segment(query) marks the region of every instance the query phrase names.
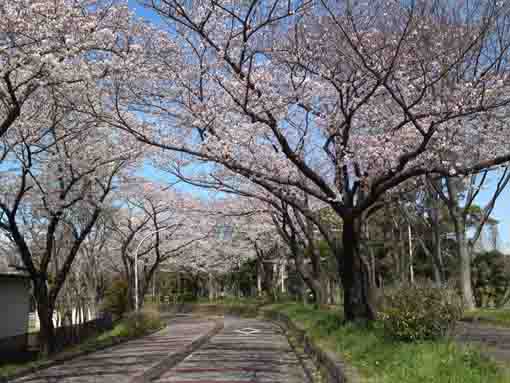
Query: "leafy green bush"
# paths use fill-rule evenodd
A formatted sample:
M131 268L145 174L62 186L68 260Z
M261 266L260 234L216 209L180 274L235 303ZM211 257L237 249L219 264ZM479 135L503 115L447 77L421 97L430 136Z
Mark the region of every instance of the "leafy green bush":
M114 279L111 285L105 294L105 298L102 306L102 310L106 312L110 313L116 318L122 318L129 309L128 284L124 279L118 278L119 279Z
M158 311L154 309L148 309L144 308L143 310L137 313L133 312L128 315L123 322L125 326L123 329L122 336L126 336L131 337L143 335L148 333L148 332L162 328L164 323Z
M462 303L460 298L453 289L436 287L428 285L422 286L405 286L385 295L382 309L379 314L386 334L396 339L406 341L415 341L438 338L446 334L462 316Z
M510 302L510 258L497 251L493 251L476 254L472 263L472 280L475 299L478 307L501 307Z

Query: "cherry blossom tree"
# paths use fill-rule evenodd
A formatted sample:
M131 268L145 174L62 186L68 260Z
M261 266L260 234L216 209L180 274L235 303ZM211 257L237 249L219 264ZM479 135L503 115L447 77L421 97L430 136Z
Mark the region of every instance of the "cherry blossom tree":
M235 277L242 265L255 259L273 242L276 234L266 207L249 199L228 195L222 195L218 196L210 195L207 203L202 206L200 214L201 220L207 222L206 226L212 229L207 236L187 249L180 257L172 259L172 267L176 270L185 270L202 276L201 280L206 280L210 299L218 297L218 281L228 275L233 276L232 287L236 294L240 293L239 289L240 281Z
M62 130L60 123L51 126L53 142L47 142L49 149L41 153L39 147L27 143L14 149L13 153L15 157L6 162L11 166L8 171L4 172L0 203L0 228L9 234L16 246L24 265L33 283L45 352L51 352L55 350L54 325L52 320L55 303L83 243L94 227L104 208L109 203L108 196L115 186L116 178L123 171L128 171L131 159L129 154L119 152L116 142L117 137L112 137L109 130L99 127L88 127L71 139L59 140ZM49 267L57 255L61 262L55 272ZM61 124L76 123L71 112ZM66 246L58 246L59 237L67 242Z
M18 134L9 135L23 130L25 141L29 136L36 140L47 133L44 124L33 124L34 119L40 119L46 110L50 100L59 105L75 106L80 103L73 97L80 94L84 103L93 108L98 108L101 102L100 89L106 85L105 80L110 73L133 64L128 58L136 56L131 53L136 49L135 43L130 43L128 36L135 36L143 29L141 24L135 24L130 16L127 5L116 1L79 0L71 2L63 0L54 1L42 0L14 0L1 5L0 11L0 137L2 139L0 159L4 159L19 138Z
M11 237L33 282L45 354L54 351L55 343L52 316L57 299L81 247L109 202L109 194L116 184L121 173L126 171L138 154L137 145L126 135L112 130L99 122L95 115L100 112L105 114L113 110L106 96L112 92L111 75L134 69L142 57L136 42L147 34L147 27L133 19L125 2L95 0L59 1L37 0L16 0L0 5L0 158L2 165L0 172L0 228ZM59 240L69 243L59 247Z
M110 224L114 234L121 273L128 282L129 302L134 309L135 285L135 257L144 264L139 268L140 272L139 283L139 302L143 303L143 299L157 270L164 264L170 264L174 259L186 258L182 254L189 254L186 249L193 246L198 242L207 238L212 229L207 220L203 219L203 207L200 201L189 194L179 192L170 187L164 187L139 177L124 178L124 183L119 191L118 200L121 204L117 211L112 215ZM185 262L191 262L188 257Z
M100 216L89 234L83 242L73 263L60 294L57 299L56 308L62 316L67 315L76 324L82 323L93 318L97 318L101 312L101 307L109 281L113 271L110 262L110 255L113 251L114 244L111 238L113 234L109 226L109 219L113 208L104 208ZM55 243L55 255L51 261L50 269L59 270L59 265L63 263L68 250L68 246L73 243L71 229L67 226Z
M307 3L276 0L269 3L255 0L237 4L206 0L185 4L172 0L143 2L169 24L168 38L161 37L146 46L147 59L137 78L117 77L115 99L118 117L108 120L112 125L131 132L140 140L175 154L173 160L187 161L193 158L215 163L250 180L299 209L306 211L295 197L297 190L330 206L343 221L343 253L337 257L344 290L344 311L347 320L375 318L375 307L370 297L371 284L360 251L360 234L364 220L384 204L384 197L393 189L424 175L466 175L507 162L510 158L507 148L499 144L510 140L507 127L509 95L508 57L510 42L507 28L508 10L504 2L453 2L448 1L399 3L380 0ZM478 152L478 156L464 156L467 148Z

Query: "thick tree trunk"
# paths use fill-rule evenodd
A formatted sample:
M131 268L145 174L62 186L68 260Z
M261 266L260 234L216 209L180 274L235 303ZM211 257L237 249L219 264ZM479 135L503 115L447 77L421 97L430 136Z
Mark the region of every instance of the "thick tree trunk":
M442 271L441 273L442 268L440 267L440 263L438 262L437 245L434 241L434 247L432 251L430 250L422 239L418 239L419 243L422 249L426 256L430 261L432 269L433 277L434 281L437 286L441 286L443 282ZM439 247L439 256L441 256L440 252L441 250Z
M322 280L322 273L320 259L320 254L317 250L313 245L313 242L310 242L309 248L312 270L311 274L306 276L309 280L309 284L312 290L315 297L315 303L319 305L327 304L327 295L325 281Z
M471 259L468 242L465 233L465 231L461 225L456 225L456 233L457 247L459 258L459 283L464 303L466 309L470 310L475 308L475 301L472 288L471 273Z
M123 257L123 263L124 267L123 271L124 277L127 283L127 294L128 310L132 312L135 308L135 291L134 260L127 257Z
M55 329L53 321L53 311L54 311L49 299L48 289L44 280L40 279L35 284L34 293L37 303L37 310L40 323L39 341L40 343L40 353L44 356L48 356L56 351L56 342Z
M150 286L152 282L153 290L153 294L154 296L156 274L160 263L161 262L157 261L148 269L148 272L145 268L142 274L145 277L140 281L139 288L139 303L140 309L144 304L145 298L149 293ZM196 293L196 290L193 291ZM193 287L196 288L196 286Z
M349 217L344 217L343 232L342 240L343 244L343 253L337 254L340 267L339 273L341 277L344 290L344 313L346 321L369 321L376 319L376 312L373 300L371 289L369 270L360 253L360 246L359 242L360 226L359 218Z
M321 283L320 279L315 279L312 272L311 274L305 267L303 256L299 249L295 249L294 259L296 268L301 278L307 286L312 292L314 299L314 303L320 305L325 303L326 294L324 294L323 287Z
M456 239L456 246L459 263L458 276L458 280L462 295L465 308L469 310L475 308L475 301L472 288L471 273L471 261L469 245L466 235L466 224L467 214L466 207L462 208L460 207L459 198L459 185L448 178L446 179L449 199L447 205L452 222L453 220Z

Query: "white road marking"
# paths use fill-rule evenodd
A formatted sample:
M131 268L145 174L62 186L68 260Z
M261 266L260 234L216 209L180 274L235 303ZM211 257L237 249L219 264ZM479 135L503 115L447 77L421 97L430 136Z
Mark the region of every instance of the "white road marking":
M235 332L240 333L244 335L252 335L256 334L260 332L260 330L252 328L242 328L244 329L235 330Z

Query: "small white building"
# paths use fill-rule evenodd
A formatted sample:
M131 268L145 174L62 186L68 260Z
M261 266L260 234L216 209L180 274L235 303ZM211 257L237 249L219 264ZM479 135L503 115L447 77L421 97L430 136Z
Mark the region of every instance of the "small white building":
M31 293L30 295L31 285L30 280L27 276L18 273L0 272L0 309L3 315L0 316L0 359L7 359L20 352L22 353L27 350L28 342L28 327Z
M30 305L30 280L27 276L17 273L0 273L0 307L3 314L0 319L0 339L10 337L26 334L28 331L28 324Z

